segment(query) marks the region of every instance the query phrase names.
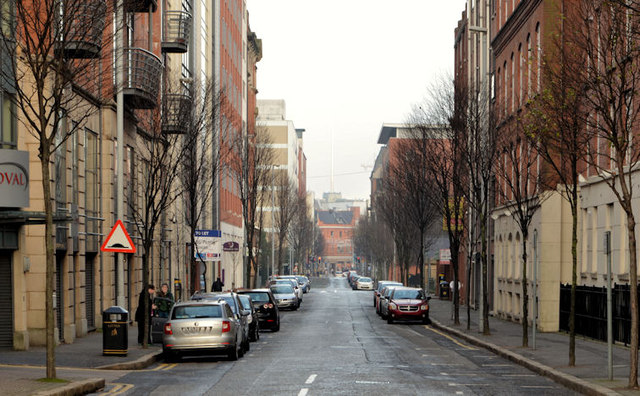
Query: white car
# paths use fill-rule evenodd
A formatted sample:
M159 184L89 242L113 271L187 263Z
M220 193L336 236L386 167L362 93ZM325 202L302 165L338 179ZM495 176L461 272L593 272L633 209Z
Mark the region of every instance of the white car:
M373 281L371 278L367 277L361 277L357 279L356 284L356 289L359 290L373 290Z

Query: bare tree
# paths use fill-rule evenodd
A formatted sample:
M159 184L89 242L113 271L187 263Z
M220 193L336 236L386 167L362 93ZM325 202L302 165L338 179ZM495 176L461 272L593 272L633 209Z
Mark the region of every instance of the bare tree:
M271 146L270 136L259 125L254 134L248 133L243 139L235 141L235 152L241 152L240 156L231 157L230 166L236 173L241 175L241 181L239 185L239 194L242 205L245 234L245 241L247 248L246 274L254 273L254 277L250 281L251 287L255 287L258 278L258 266L259 260L255 257L254 250L260 246L263 214L262 210L265 191L264 186L271 183L271 174L268 165L273 163L274 152Z
M541 87L537 95L528 101L528 110L523 120L527 138L535 149L551 175L542 181L546 189L558 191L571 207L572 221L572 237L571 241L572 273L569 324L569 366L575 366L575 316L577 273L578 222L580 199L579 175L584 171L590 143L593 138L592 129L585 128L589 113L584 82L588 77L586 73L584 51L574 46L577 42L572 37L576 32L571 29L563 30L564 34L555 37L548 52L543 55L542 63ZM568 18L560 18L562 24Z
M218 128L222 107L221 92L215 86L213 82L195 80L191 85L177 88L184 92L185 96L165 95L163 106L163 123L179 126L183 135L175 141L182 146L182 159L178 168L180 185L182 193L181 198L184 208L185 223L190 231L190 244L192 251L190 255L190 276L189 288L191 295L195 292L199 283L198 277L196 254L198 250L195 237L195 232L201 224L202 217L210 207L210 201L217 188L215 181L219 173L221 161L227 154L226 145L218 145ZM219 150L213 149L220 146Z
M393 187L401 198L402 205L397 209L406 211L406 217L415 228L419 239L416 266L418 270L420 287L424 289L424 257L426 233L430 226L436 221L440 221L440 211L434 204L434 200L429 197L433 188L431 180L428 176L428 166L427 147L430 143L430 136L424 134L424 129L417 128L413 129L409 125L410 137L399 140L398 149L399 154L389 165L389 172L394 181Z
M136 156L140 165L137 172L137 187L139 192L132 202L128 200L127 204L130 209L134 224L141 239L142 249L142 279L144 287L149 284L150 270L150 259L158 225L171 207L183 193L183 188L180 180L182 164L192 145L188 144L181 144L181 136L176 134L162 134L162 121L158 111L145 111L146 122L149 127L148 131L139 130L136 147ZM147 347L149 327L149 316L144 315L144 341L143 348ZM145 298L145 304L149 304L149 300ZM145 306L145 313L150 310Z
M638 388L638 296L636 219L633 205L634 183L640 158L640 148L634 142L637 138L638 115L640 111L640 100L638 96L640 80L640 47L636 45L640 24L637 1L612 1L597 0L579 2L574 16L566 20L566 31L572 31L576 50L584 55L586 104L587 108L591 113L587 120L587 127L596 135L590 142L587 159L589 166L610 189L626 215L629 261L630 306L631 316L630 368L628 388Z
M393 245L392 240L388 237L391 233L385 222L379 221L373 216L363 216L359 221L355 231L354 239L356 251L359 255L367 257L369 262L373 264L375 269L374 276L378 279L385 279L388 275L388 269L393 260Z
M397 263L392 263L398 265L400 272L400 281L406 285L408 282L408 275L409 269L417 243L415 230L410 220L408 211L404 210L406 196L402 194L403 189L400 185L400 181L394 178L392 173L388 171L388 176L384 178L379 194L376 200L381 217L389 228L394 242ZM392 272L395 274L395 268Z
M438 208L448 235L453 273L454 285L459 283L459 257L464 239L465 203L464 199L468 193L468 172L464 156L466 152L468 143L465 119L462 112L457 112L455 107L456 95L451 79L442 78L429 87L427 97L421 106L415 106L408 122L412 127L414 136L421 136L430 143L424 146L427 169L427 177L433 187L428 196L433 202L434 207ZM459 289L455 287L453 291L454 317L454 324L459 325Z
M306 196L299 195L296 204L297 205L296 212L291 224L290 243L294 253L294 261L301 267L306 260L312 247L313 230L313 222L310 220Z
M496 174L498 178L498 184L497 191L511 216L518 227L521 235L522 251L522 347L528 347L528 304L529 300L528 289L527 268L528 263L527 244L529 237L529 229L534 215L548 195L543 189L543 172L538 169L539 156L537 151L525 137L524 128L520 119L514 119L509 122L502 124L499 132L500 136L499 147L502 148L498 162Z
M274 195L276 209L274 215L274 222L272 226L275 230L276 235L278 239L277 257L277 264L278 274L283 274L283 265L282 261L284 244L288 238L290 231L290 226L296 214L297 208L298 191L296 186L287 173L281 173L277 179L272 192Z
M63 2L51 0L28 0L24 1L0 0L0 90L4 91L18 111L16 115L20 123L38 142L38 154L41 166L45 216L46 282L45 298L46 332L46 378L56 378L54 333L55 323L53 304L54 278L53 213L53 203L51 191L51 156L77 129L82 128L87 118L96 113L102 100L99 83L102 76L99 66L109 60L101 57L101 50L109 36L102 31L107 24L107 6L105 1L67 0ZM66 118L75 121L65 123ZM64 326L60 323L60 332Z

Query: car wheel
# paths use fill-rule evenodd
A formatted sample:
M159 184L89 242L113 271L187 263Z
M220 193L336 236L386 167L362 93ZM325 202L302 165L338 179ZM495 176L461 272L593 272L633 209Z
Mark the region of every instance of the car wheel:
M427 314L423 319L423 324L429 325L430 323L431 325L431 321L429 317L428 312Z
M180 360L181 356L177 352L163 351L164 359L167 363L170 363L177 362Z
M250 342L248 338L245 343L245 346L244 351L246 352L250 351Z
M393 324L394 320L393 322L393 318L392 315L388 314L390 315L387 315L387 323L389 324Z
M255 341L258 341L260 339L260 335L258 326L256 326L255 335Z
M228 355L228 359L232 361L237 361L239 356L237 345L234 345L229 351L227 357Z

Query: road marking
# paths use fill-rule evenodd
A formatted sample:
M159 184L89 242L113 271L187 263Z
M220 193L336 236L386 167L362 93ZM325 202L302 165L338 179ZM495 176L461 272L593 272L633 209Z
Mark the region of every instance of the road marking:
M508 367L513 366L510 364L482 364L483 367Z
M497 356L480 355L475 355L471 357L476 358L485 358L490 359L497 358Z
M434 357L438 358L441 357L445 357L445 355L439 354L423 354L420 356L425 357Z
M357 384L390 384L390 382L388 381L364 381L358 380L354 382Z
M524 385L526 386L521 386L521 388L525 388L540 389L553 389L556 387L550 386L536 386L532 385L528 386Z
M150 370L153 371L166 371L171 369L177 366L177 363L167 364L165 363L163 363L159 365L158 366Z
M507 377L534 377L537 375L531 374L503 374L500 376Z
M298 396L306 396L309 390L308 388L302 388L298 394Z
M406 365L398 365L395 367L402 368L407 368L410 366Z
M407 327L407 331L411 332L416 335L421 337L424 335L420 333L419 333L412 329L408 328Z
M459 366L464 365L461 363L431 363L432 366Z
M113 388L108 392L104 394L106 395L114 396L122 394L133 388L134 386L135 385L131 384L113 383L110 385L114 385L114 388Z
M317 376L317 374L313 374L308 377L308 378L305 382L305 384L312 384L316 378Z
M478 350L478 348L476 348L466 345L462 343L450 336L432 328L431 326L425 325L423 327L444 337L450 340L456 344L468 350Z
M457 383L449 383L449 386L467 386L471 387L476 386L491 386L496 384L490 384L472 383L467 384Z
M461 391L456 391L457 396L458 395L460 395L465 394Z

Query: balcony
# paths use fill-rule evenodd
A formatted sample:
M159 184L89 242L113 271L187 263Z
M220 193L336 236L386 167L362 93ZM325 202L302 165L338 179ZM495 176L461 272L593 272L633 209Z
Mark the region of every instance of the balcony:
M62 21L62 27L63 31L59 33L59 40L55 43L54 50L57 56L62 56L68 59L82 59L97 58L100 54L102 46L102 37L106 21L107 7L105 0L88 0L87 2L78 4L73 11L70 11L69 20Z
M139 48L124 48L124 54L123 93L125 98L125 102L130 108L137 109L154 109L157 105L158 96L162 71L162 64L159 58L149 51Z
M188 12L180 11L166 11L165 16L165 25L162 43L162 51L165 53L183 53L187 52L190 36L192 24L192 16Z
M164 106L162 128L162 132L165 134L183 134L188 132L190 114L193 103L191 96L184 94L164 94Z
M148 12L151 7L151 12L155 12L157 8L157 0L124 0L125 12L132 12L136 13L143 12Z

